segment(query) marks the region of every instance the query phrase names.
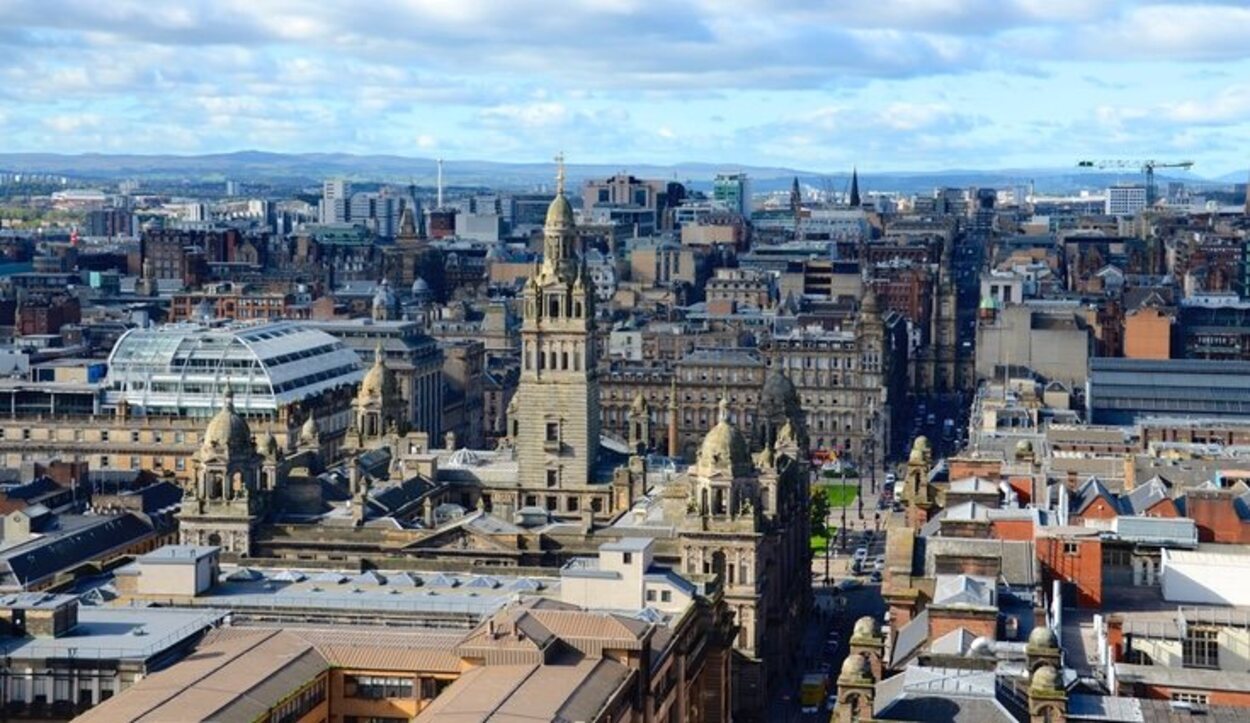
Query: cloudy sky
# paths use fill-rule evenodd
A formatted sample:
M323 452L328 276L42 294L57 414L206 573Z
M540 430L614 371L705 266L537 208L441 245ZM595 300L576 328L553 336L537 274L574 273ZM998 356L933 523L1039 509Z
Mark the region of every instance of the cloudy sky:
M1246 167L1250 149L1250 1L1018 0L371 0L367 2L272 0L0 0L0 151L195 153L245 149L377 153L543 162L561 147L571 161L608 163L698 161L783 165L813 170L920 170L1072 165L1083 157L1194 159L1198 174L1211 177Z

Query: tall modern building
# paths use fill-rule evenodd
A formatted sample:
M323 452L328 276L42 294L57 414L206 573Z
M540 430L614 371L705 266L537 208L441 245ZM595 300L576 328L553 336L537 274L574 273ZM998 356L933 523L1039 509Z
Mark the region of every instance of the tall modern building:
M320 222L325 223L344 223L350 219L350 212L351 184L343 178L324 180L322 198L320 208Z
M360 192L352 195L347 216L344 220L366 226L379 236L385 238L392 238L396 236L402 211L400 199L375 192Z
M1133 216L1147 207L1147 190L1144 186L1136 185L1116 185L1107 188L1106 192L1105 211L1106 215L1121 216Z
M727 174L717 174L713 182L713 199L718 204L745 217L749 217L751 211L750 188L747 173L729 173Z
M600 420L593 290L582 261L574 253L575 236L573 210L564 193L564 170L560 166L556 198L551 202L545 219L543 261L538 273L529 280L523 292L522 361L521 379L513 404L525 414L510 415L522 489L583 489L594 481L594 471L600 439Z

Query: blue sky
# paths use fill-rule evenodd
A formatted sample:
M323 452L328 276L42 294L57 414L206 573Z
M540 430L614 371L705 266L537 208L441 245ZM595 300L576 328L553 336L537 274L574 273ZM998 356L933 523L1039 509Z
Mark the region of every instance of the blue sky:
M1250 2L1083 0L697 0L663 2L643 0L373 0L367 3L289 0L206 0L202 2L107 0L0 0L0 151L198 153L246 149L397 154L516 161L547 161L561 147L571 162L621 163L696 161L790 166L810 170L917 170L1070 166L1083 157L1193 159L1196 174L1211 177L1246 167L1250 152Z

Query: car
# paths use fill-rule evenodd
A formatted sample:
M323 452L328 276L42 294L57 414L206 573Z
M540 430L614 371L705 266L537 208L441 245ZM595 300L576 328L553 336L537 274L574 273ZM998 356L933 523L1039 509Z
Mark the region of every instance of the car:
M882 572L885 568L885 563L883 559L878 558L873 564L873 572Z
M853 559L861 561L866 560L868 555L868 551L866 547L858 547L853 554Z
M860 581L853 578L844 578L838 585L839 589L843 591L848 591L860 587L861 585Z
M881 583L883 579L882 572L880 571L874 571L869 578L870 583Z
M897 476L894 472L890 472L885 475L885 484L890 485L894 484L897 480Z

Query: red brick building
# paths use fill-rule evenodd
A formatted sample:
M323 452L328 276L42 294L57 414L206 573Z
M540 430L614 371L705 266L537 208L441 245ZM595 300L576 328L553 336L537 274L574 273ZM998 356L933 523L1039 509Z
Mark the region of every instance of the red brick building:
M1084 608L1098 608L1102 606L1103 592L1103 552L1098 530L1079 527L1064 527L1040 530L1036 543L1036 550L1043 577L1047 585L1056 580L1065 584L1065 594L1071 594L1076 606Z

